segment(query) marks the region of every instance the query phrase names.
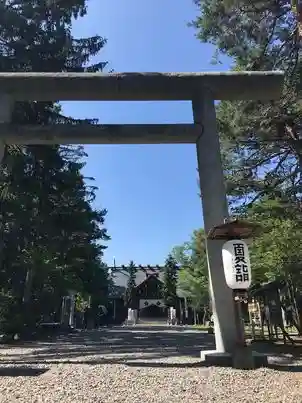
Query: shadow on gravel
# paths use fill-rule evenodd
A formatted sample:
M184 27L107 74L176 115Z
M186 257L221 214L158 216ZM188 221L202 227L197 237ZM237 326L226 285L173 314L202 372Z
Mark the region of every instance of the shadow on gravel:
M277 371L286 372L292 372L297 373L302 372L302 365L283 365L271 364L270 363L269 368Z
M162 362L144 361L139 361L137 358L137 362L133 357L131 360L117 359L107 359L87 360L73 361L69 360L61 361L57 361L53 360L49 361L43 361L43 364L50 366L51 365L92 365L123 365L131 367L140 367L161 368L159 367L168 368L198 368L202 367L207 368L208 366L203 364L200 362L193 363L189 362L188 363L168 362L160 361ZM1 361L1 364L10 365L25 365L23 364L37 365L41 364L41 361L34 361L23 361L22 363L17 361ZM162 359L162 356L156 357L152 356L151 359Z
M214 336L197 331L193 332L186 332L182 329L152 328L138 328L132 328L102 329L98 331L83 331L74 333L63 337L59 337L56 341L31 345L34 351L27 350L21 354L15 349L0 360L0 364L10 364L14 363L25 364L40 364L38 363L50 364L65 363L94 365L97 364L122 364L139 359L145 361L157 359L179 357L179 356L196 358L200 357L200 350L209 349L213 349L214 345Z
M61 364L84 365L125 365L131 367L148 367L179 368L206 367L199 360L201 350L214 350L214 336L203 332L193 331L184 328L142 327L137 326L133 328L118 327L114 328L103 328L99 330L78 331L68 335L60 336L54 341L25 344L33 350L20 346L23 351L14 348L10 351L5 351L2 357L0 348L0 365L12 365L17 366L9 371L14 372L18 375L5 375L8 376L38 376L34 372L45 371L33 368L21 368L25 365L33 366L41 364L52 365ZM252 344L253 350L268 354L270 358L269 368L277 371L302 372L302 344L288 345L258 342ZM2 373L10 370L7 368L0 368L0 377ZM197 362L185 362L187 358L194 358ZM25 375L19 375L18 371L25 371ZM179 357L182 357L182 362L177 362Z
M0 368L0 377L34 377L39 376L47 372L48 370L49 369L34 368L18 366L14 367L4 367Z
M302 359L302 343L297 343L293 345L289 344L284 344L280 342L278 343L273 343L269 342L259 341L260 342L256 342L252 343L252 345L253 349L259 352L264 352L274 356L275 355L287 357L291 356L294 358L298 359Z
M137 361L139 362L126 362L125 365L131 367L140 367L161 368L204 368L205 370L209 368L206 364L202 363L201 361L199 362L190 363L190 362L186 363L156 362L150 362L152 361L147 362L141 361Z
M268 367L273 370L285 372L302 372L302 344L299 342L293 345L289 344L283 344L282 342L276 343L266 342L260 341L252 344L254 350L258 352L268 354L270 358L270 363Z

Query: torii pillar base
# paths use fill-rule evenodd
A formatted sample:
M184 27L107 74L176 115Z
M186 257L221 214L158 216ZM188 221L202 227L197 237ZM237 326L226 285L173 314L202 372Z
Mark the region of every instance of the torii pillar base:
M238 347L233 353L223 352L218 352L215 350L211 350L201 351L200 355L201 357L201 361L207 366L231 367L239 369L254 369L268 366L268 355L264 354L253 351L250 347L247 346L243 347Z

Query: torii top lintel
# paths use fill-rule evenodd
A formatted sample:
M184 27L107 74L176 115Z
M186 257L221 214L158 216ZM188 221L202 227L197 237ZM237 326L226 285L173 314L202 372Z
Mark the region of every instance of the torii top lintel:
M0 73L0 92L10 95L17 101L33 100L40 101L98 101L158 101L181 100L192 100L205 89L209 91L215 100L269 100L278 99L281 94L284 74L279 71L262 71L260 72L225 72L181 73L112 73L108 74L98 73Z

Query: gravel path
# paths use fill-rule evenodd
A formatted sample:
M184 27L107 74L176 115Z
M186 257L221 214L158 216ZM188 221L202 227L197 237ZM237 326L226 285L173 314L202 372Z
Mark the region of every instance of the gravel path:
M283 367L278 364L278 369L269 368L252 371L244 371L222 368L208 368L200 366L198 356L201 349L213 348L213 336L196 331L191 331L160 329L146 329L137 327L133 330L122 328L77 333L54 342L29 344L9 348L0 346L0 402L51 402L70 403L80 402L110 403L114 402L127 403L179 403L211 402L270 403L302 403L302 366Z

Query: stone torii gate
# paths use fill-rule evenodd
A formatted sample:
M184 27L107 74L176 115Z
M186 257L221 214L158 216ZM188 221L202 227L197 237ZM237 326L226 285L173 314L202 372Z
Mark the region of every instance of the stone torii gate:
M3 156L5 144L136 144L173 143L192 143L196 144L204 223L206 233L215 226L223 223L228 216L228 209L221 160L219 139L217 131L214 100L272 100L280 97L283 81L283 72L227 72L223 73L123 73L111 74L89 73L0 73L0 162ZM11 115L15 101L174 101L183 100L192 102L194 123L190 124L91 125L86 124L72 125L61 124L45 126L31 125L15 125L11 123ZM216 349L218 353L233 353L236 345L236 332L234 306L231 290L226 285L222 263L222 240L207 240L207 251L211 293L214 313Z

